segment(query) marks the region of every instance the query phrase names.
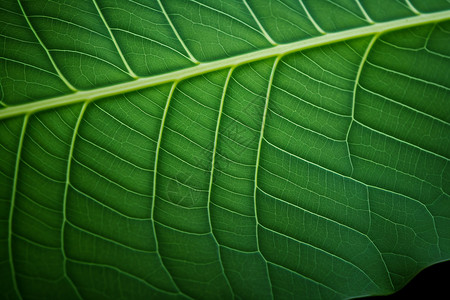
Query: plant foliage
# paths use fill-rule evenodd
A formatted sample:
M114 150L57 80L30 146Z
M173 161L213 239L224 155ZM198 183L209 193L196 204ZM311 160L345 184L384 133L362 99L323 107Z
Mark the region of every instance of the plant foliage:
M82 1L2 0L0 6L0 295L6 299L150 299L154 298L237 299L338 299L395 292L426 266L450 259L450 3L444 0L127 0L86 0Z

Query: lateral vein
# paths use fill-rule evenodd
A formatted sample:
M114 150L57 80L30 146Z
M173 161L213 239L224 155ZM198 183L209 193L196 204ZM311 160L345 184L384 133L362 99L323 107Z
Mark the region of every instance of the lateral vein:
M55 70L60 78L69 89L75 92L79 91L67 80L67 79L62 73L53 58L50 52L37 33L30 21L24 9L20 0L17 0L19 6L25 20L33 33L33 34L46 53L46 54ZM0 117L2 116L0 113Z
M98 5L96 0L92 0L95 7L108 32L115 47L121 59L129 74L132 78L137 79L138 77L131 68L128 63L123 54L121 49L118 44L115 38L109 25L103 15L99 6Z
M28 122L29 118L29 114L26 114L23 121L21 133L17 151L15 166L14 171L15 169L14 176L10 208L8 220L8 251L9 261L13 286L18 298L22 300L23 298L19 290L17 283L16 273L13 259L12 242L12 238L13 232L12 232L15 203L17 192L17 185L18 181L19 169L21 158L23 143Z

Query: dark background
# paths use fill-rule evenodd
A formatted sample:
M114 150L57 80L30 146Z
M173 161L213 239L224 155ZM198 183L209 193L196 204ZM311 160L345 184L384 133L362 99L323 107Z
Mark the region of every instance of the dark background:
M431 266L423 270L412 279L404 288L393 294L386 296L378 296L359 298L358 299L382 300L386 299L390 300L395 299L450 299L450 261L446 261Z

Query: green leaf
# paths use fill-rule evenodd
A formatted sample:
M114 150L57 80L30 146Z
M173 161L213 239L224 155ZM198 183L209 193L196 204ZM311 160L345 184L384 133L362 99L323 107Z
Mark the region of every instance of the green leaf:
M424 267L450 259L450 3L444 0L271 0L242 0L225 1L199 0L149 1L101 0L83 1L5 0L0 2L0 292L3 299L219 298L260 299L334 299L393 293L401 288Z

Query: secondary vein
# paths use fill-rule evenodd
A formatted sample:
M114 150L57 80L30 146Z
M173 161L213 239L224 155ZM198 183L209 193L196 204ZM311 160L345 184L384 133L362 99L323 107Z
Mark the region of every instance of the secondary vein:
M29 118L29 113L24 118L19 142L17 150L17 155L16 157L14 177L12 191L10 208L8 220L8 251L9 261L11 272L11 276L14 289L19 299L21 300L23 299L17 285L16 275L14 263L13 258L12 240L13 230L12 232L14 210L15 206L15 202L17 193L17 188L19 169L21 158L23 143L28 122Z

